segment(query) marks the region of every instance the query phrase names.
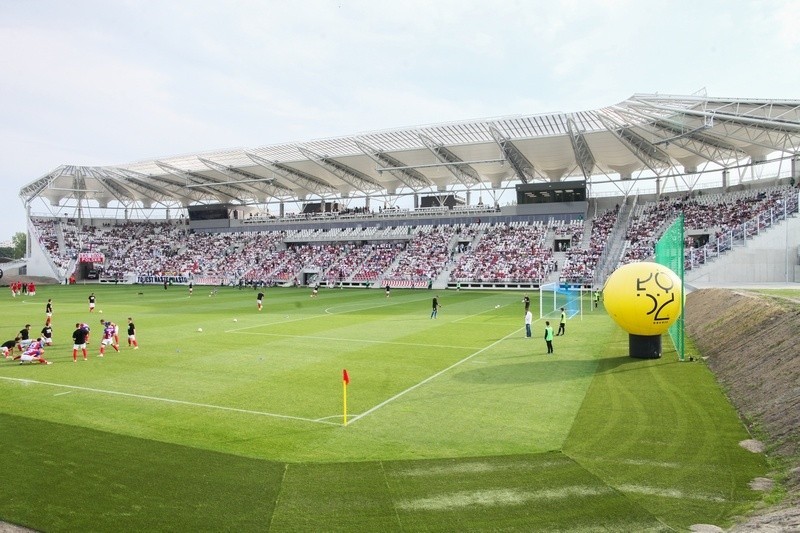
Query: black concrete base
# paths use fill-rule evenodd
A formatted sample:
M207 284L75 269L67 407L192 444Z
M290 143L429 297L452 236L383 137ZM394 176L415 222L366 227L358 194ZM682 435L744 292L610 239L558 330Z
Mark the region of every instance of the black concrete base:
M656 359L661 357L662 351L661 335L653 335L647 336L641 335L629 334L629 353L630 357L646 359Z

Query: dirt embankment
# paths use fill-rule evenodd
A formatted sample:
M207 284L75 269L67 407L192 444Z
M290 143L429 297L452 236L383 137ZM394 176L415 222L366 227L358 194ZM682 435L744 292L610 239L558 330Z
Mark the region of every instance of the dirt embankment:
M800 301L726 289L707 289L693 292L687 296L685 311L686 330L749 427L765 432L769 453L786 458L790 462L788 485L790 492L789 505L796 507L800 501L800 405ZM778 521L772 523L776 531L789 531ZM752 530L746 527L737 531Z

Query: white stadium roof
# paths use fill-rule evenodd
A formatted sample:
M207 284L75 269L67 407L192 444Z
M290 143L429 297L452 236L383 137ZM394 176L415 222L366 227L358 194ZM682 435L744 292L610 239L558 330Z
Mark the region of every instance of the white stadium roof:
M178 156L112 166L61 166L23 187L19 194L26 206L36 199L46 199L51 206L79 205L92 201L101 208L114 206L169 207L208 203L252 204L320 198L331 199L352 196L379 196L437 191L498 189L510 182L558 181L570 178L625 180L645 175L651 178L694 174L765 161L773 153L779 158L796 157L800 148L800 100L767 100L648 94L636 94L623 102L593 111L515 116L370 132L351 136Z

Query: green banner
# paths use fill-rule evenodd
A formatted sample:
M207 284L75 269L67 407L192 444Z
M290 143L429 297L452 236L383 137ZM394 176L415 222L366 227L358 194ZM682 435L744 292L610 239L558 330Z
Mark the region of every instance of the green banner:
M668 331L680 360L685 360L685 335L683 309L685 298L684 285L685 281L684 272L684 216L682 212L664 233L655 245L655 262L671 269L681 280L680 308L681 313L677 321L670 327Z

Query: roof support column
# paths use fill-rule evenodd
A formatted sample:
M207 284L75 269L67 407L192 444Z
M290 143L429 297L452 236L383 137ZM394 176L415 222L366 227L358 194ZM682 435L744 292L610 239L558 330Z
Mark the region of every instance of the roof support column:
M730 172L728 168L724 168L722 172L722 187L723 191L727 191L728 189L729 182Z
M793 184L796 184L800 178L800 154L796 154L792 157L791 164L791 176L794 180Z

